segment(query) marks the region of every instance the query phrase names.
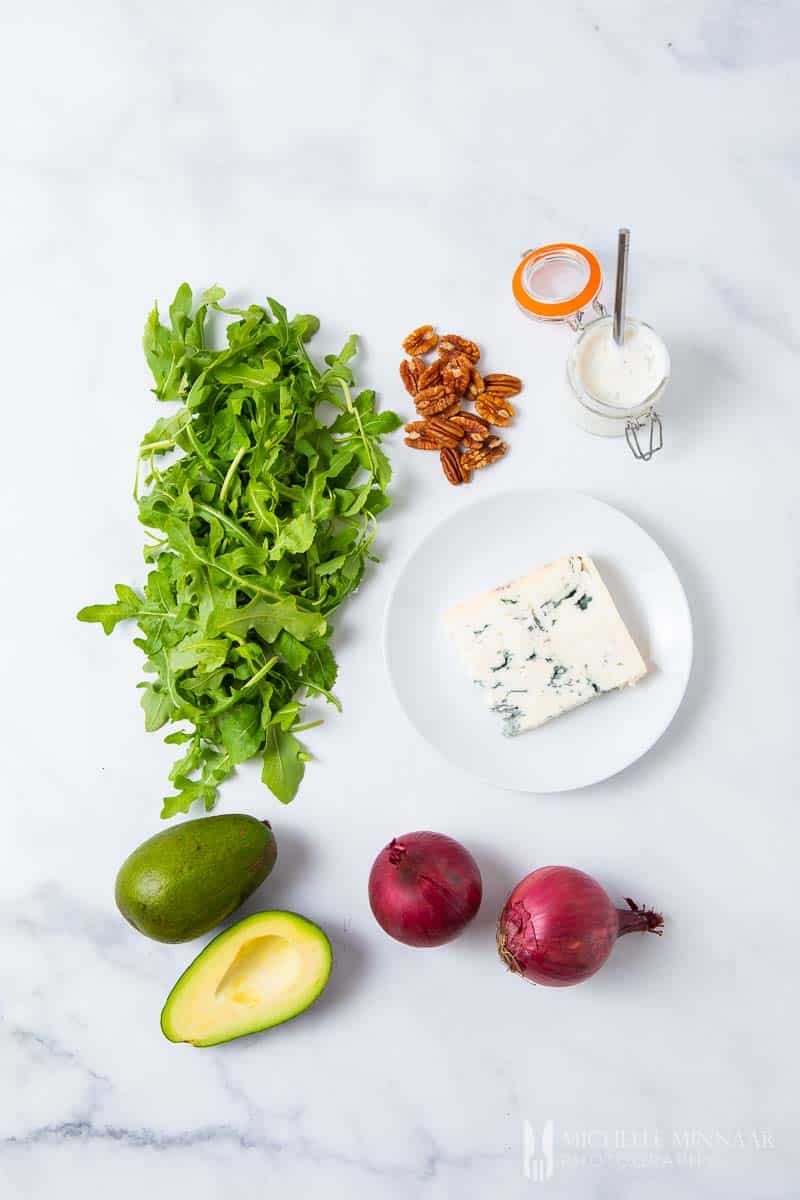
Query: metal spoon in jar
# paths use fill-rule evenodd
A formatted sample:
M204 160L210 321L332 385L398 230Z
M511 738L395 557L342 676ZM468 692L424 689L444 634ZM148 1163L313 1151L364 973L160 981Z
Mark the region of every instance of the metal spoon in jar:
M627 286L627 281L630 232L629 228L620 228L618 235L618 248L616 282L613 321L613 334L615 342L619 346L623 344L625 321Z

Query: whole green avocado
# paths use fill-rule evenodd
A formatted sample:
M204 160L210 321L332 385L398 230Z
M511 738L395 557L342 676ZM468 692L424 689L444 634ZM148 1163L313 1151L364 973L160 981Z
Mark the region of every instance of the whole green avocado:
M159 942L176 943L192 940L217 926L239 907L269 875L277 858L276 842L269 823L246 815L220 815L191 820L157 834L141 844L124 862L117 875L115 897L118 908L127 921L141 933Z

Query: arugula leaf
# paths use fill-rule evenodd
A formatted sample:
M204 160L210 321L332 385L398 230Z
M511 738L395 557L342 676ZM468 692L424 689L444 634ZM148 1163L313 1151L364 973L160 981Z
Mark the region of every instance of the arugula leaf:
M305 772L305 763L309 756L304 752L301 744L293 734L276 725L269 727L263 759L262 780L282 803L288 803L293 799Z
M141 699L141 705L145 714L145 729L149 732L155 731L162 727L169 719L172 707L169 695L154 684L149 683L144 686Z
M110 634L120 620L129 619L138 615L142 606L142 601L132 589L122 584L116 584L115 589L118 599L117 603L111 604L86 606L77 613L77 620L84 622L96 622L101 624L106 634Z
M245 638L252 629L267 643L272 643L283 629L299 639L324 633L326 628L326 622L318 613L300 611L292 597L283 600L269 601L259 598L240 608L215 609L210 615L208 626L210 635L225 634L232 637Z
M280 531L270 552L270 559L277 559L286 553L303 553L308 550L314 540L316 532L315 524L311 516L307 513L302 513L285 524Z
M300 640L284 629L278 636L275 643L275 648L292 669L300 670L308 659L310 651Z
M260 708L257 703L241 702L221 715L218 720L221 741L231 760L235 764L245 761L257 753L263 742L263 736L260 724Z
M306 646L308 653L304 667L304 678L309 681L328 691L333 688L337 677L337 665L330 647L324 639L318 638Z
M294 735L318 722L302 724L303 696L319 695L339 707L332 690L337 675L328 616L357 588L371 554L376 515L387 506L391 466L379 442L403 422L394 412L377 412L372 389L355 394L352 362L358 347L354 335L320 372L305 347L320 327L318 318L304 313L291 317L277 300L243 309L224 307L224 288L210 287L194 308L191 289L182 283L169 309L169 324L162 323L156 305L148 316L142 341L158 401L176 402L173 412L156 420L139 445L144 487L138 499L139 518L149 533L143 556L150 566L142 594L123 584L116 585L116 602L82 608L78 620L99 623L108 635L122 619L136 620L148 679L139 685L147 730L181 722L164 740L183 749L169 776L175 791L163 800L162 816L168 817L199 804L213 808L220 783L243 761L261 754L263 781L283 803L293 799L310 757ZM207 309L229 316L222 350L208 346Z
M214 372L217 382L225 384L241 384L259 387L265 386L273 382L280 372L280 364L275 361L265 361L261 366L255 367L240 363L227 367L220 368Z
M317 564L315 573L319 576L325 576L330 575L339 570L346 560L346 555L342 554L333 557L324 563Z

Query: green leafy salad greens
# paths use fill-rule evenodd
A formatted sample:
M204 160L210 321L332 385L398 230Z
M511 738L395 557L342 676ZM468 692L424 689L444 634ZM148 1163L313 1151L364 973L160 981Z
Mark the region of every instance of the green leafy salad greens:
M387 505L391 468L380 439L402 423L396 413L376 411L373 390L352 394L355 336L319 370L305 348L320 326L316 317L302 314L290 320L279 302L242 309L223 307L224 289L209 288L194 311L190 286L181 285L170 308L168 328L154 306L145 326L144 348L159 401L177 403L177 409L158 419L141 443L136 492L140 520L150 533L143 555L150 569L142 592L116 584L116 602L81 609L78 620L100 623L108 635L120 620L135 619L149 681L140 684L147 731L158 730L168 722L186 723L164 740L184 747L169 776L174 790L164 799L162 817L186 811L197 801L212 809L219 784L243 761L260 754L263 781L282 803L293 799L310 756L295 735L321 722L302 723L303 700L314 694L339 707L332 691L337 672L328 617L360 583L375 533L377 516ZM207 344L209 309L231 316L224 350ZM138 481L143 463L146 476L141 495Z

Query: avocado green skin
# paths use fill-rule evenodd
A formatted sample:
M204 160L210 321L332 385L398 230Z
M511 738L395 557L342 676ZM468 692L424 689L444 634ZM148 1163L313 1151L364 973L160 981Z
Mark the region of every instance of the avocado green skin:
M277 857L276 841L268 824L248 815L221 815L192 820L158 833L140 845L124 862L117 875L115 897L118 908L127 921L142 934L160 942L177 943L192 940L216 927L240 906L270 874Z

